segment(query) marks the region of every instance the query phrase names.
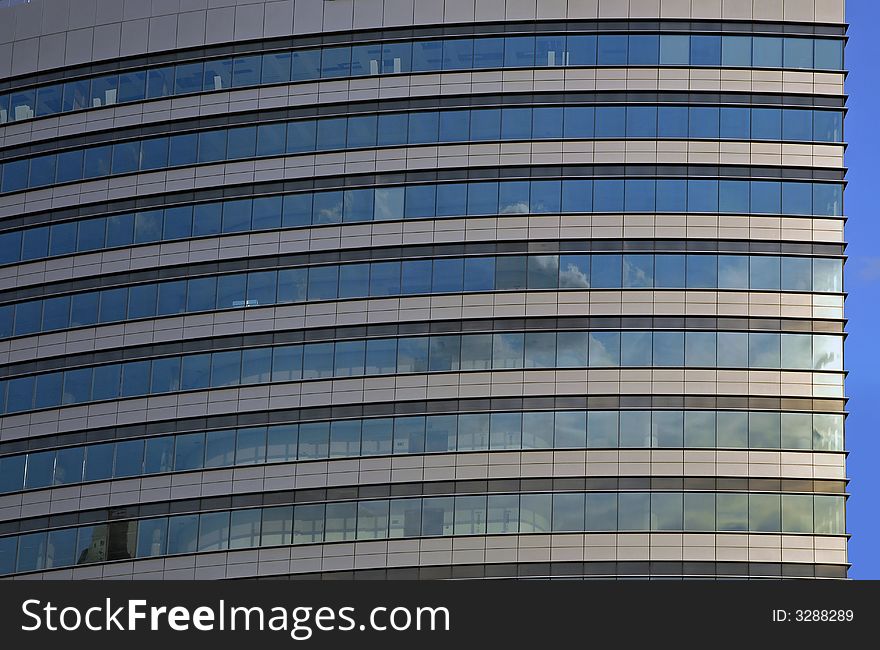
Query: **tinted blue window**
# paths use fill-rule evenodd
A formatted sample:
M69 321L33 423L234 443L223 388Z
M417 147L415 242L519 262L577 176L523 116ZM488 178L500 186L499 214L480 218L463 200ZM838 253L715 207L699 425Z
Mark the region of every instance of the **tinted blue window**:
M344 149L346 144L346 124L347 120L344 118L334 118L330 119L317 120L317 142L316 149L320 151L338 149Z
M13 379L7 382L6 412L11 413L26 410L33 408L33 393L35 380L33 376Z
M129 173L138 170L140 159L140 142L135 141L133 142L125 142L114 145L112 153L112 170L114 174Z
M413 185L405 187L405 211L404 216L407 218L421 218L434 216L435 212L436 193L437 187L434 185Z
M443 41L417 41L412 44L412 71L416 72L437 71L442 69L443 65ZM497 49L497 57L502 56L503 50L502 46ZM501 40L499 39L489 39L492 40Z
M536 42L535 65L552 67L566 65L565 59L566 51L565 42L566 38L563 34L558 36L540 36L536 37ZM479 65L479 61L475 55L475 64ZM479 45L481 39L477 39L476 44Z
M653 365L658 366L684 366L684 332L653 332Z
M283 154L285 150L286 126L283 122L274 124L261 124L257 128L256 156L273 156Z
M500 138L501 115L501 109L476 109L471 112L471 132L470 139L475 141L486 140L496 140Z
M337 297L338 267L330 266L324 267L313 267L309 269L309 277L308 300L334 299Z
M169 138L163 137L161 138L153 138L144 140L141 144L140 157L140 169L145 171L162 168L168 165Z
M683 212L687 210L687 181L683 180L663 179L656 180L656 208L658 212Z
M595 134L597 138L610 137L617 137L621 138L626 136L626 107L620 106L602 106L595 109Z
M80 221L76 239L76 249L79 251L90 251L95 250L104 246L105 231L107 224L107 219L88 219L85 221Z
M628 65L657 65L659 61L659 37L656 35L630 35L628 46Z
M840 142L843 138L843 124L842 114L837 111L829 111L817 110L813 112L814 124L813 139L825 142Z
M198 143L199 136L195 133L170 137L169 154L169 160L168 164L171 166L180 166L193 164L197 161Z
M749 140L751 131L750 122L751 113L749 108L744 108L722 107L720 110L720 137L728 139Z
M498 183L494 182L481 182L468 184L468 194L467 215L483 215L494 214L498 212Z
M210 372L211 354L198 354L194 355L187 355L182 358L181 367L181 377L180 386L181 390L189 390L205 388L209 386Z
M351 72L351 48L347 47L324 48L321 53L321 77L325 78L342 77L349 76Z
M25 484L25 488L30 489L44 487L51 485L53 478L56 451L48 451L28 454L27 463L27 470Z
M241 352L237 350L234 351L216 352L211 355L211 373L210 386L215 387L238 385L240 381L241 367Z
M174 67L171 66L163 68L147 70L147 76L146 95L147 99L152 99L169 96L173 92L174 78Z
M144 449L144 440L133 440L131 441L121 441L115 444L115 462L114 477L122 477L136 476L143 473Z
M442 50L442 70L459 70L470 69L473 64L473 39L448 39L443 41Z
M62 152L57 155L57 165L56 180L58 183L71 182L82 178L83 154L83 150L72 150L74 151Z
M839 70L843 68L843 43L839 40L823 39L819 38L814 40L814 64L816 69L825 70Z
M398 295L400 292L400 262L383 262L372 264L370 274L370 296L383 296Z
M402 43L387 43L382 45L381 66L381 72L384 74L398 74L402 72L409 72L411 69L412 44L407 42Z
M436 195L436 216L457 216L466 214L467 202L467 184L459 183L445 183L437 186Z
M503 182L499 184L498 210L499 214L505 214L528 213L530 209L529 203L530 185L529 181L515 181L513 182ZM470 191L476 193L478 192L477 184L471 184Z
M657 132L657 108L650 106L631 106L626 108L626 136L630 138L641 137L655 137Z
M36 116L39 117L59 113L61 113L63 88L60 84L40 87L37 92L36 107Z
M752 110L752 137L756 140L779 140L782 136L782 111L777 108L756 108Z
M624 180L596 180L593 184L594 201L593 202L593 209L598 212L619 212L623 210L624 204Z
M110 76L95 78L91 80L90 105L94 107L98 107L110 105L117 103L118 79L118 75L110 75Z
M343 211L343 192L339 191L333 191L329 192L320 192L315 194L313 198L313 224L325 224L338 223L342 221Z
M598 65L626 65L627 61L627 51L628 47L626 35L598 35L597 60Z
M473 59L473 67L477 69L501 68L504 64L504 38L478 38L474 40ZM548 54L544 54L545 60L548 58Z
M710 180L688 180L688 212L714 212L718 210L718 181Z
M776 37L753 37L753 65L756 67L782 67L782 45L783 39Z
M495 267L495 258L466 258L464 261L464 291L490 291L494 289Z
M96 291L72 295L71 303L71 327L92 325L97 322L97 315L99 295Z
M204 89L209 92L213 90L221 90L224 88L229 88L232 84L232 59L213 59L215 60L205 62Z
M122 367L122 387L121 396L126 397L138 396L147 394L149 389L150 373L150 361L126 362Z
M212 277L206 278L198 278L190 279L187 284L187 294L186 311L190 312L211 310L217 306L221 308L237 305L222 304L218 305L216 301L217 295L217 288L218 278ZM229 276L221 276L222 279Z
M91 400L116 399L120 394L121 383L120 385L121 365L119 364L96 366L93 371Z
M688 135L688 107L662 106L658 108L658 136L662 138L686 138Z
M67 222L53 225L50 229L50 240L49 255L62 255L74 252L76 248L77 226L76 222Z
M239 308L245 306L245 294L247 283L247 275L243 273L235 273L231 275L221 275L217 280L217 309L228 309L231 307Z
M225 233L240 232L248 230L251 224L252 202L250 199L241 199L243 200L227 201L223 203L221 226L221 232Z
M88 80L74 81L64 84L62 106L62 110L66 112L88 108L90 83L89 79Z
M563 136L563 108L559 107L539 107L532 109L532 138L537 139L560 138Z
M505 38L504 59L504 67L532 67L534 63L535 40L534 37L521 36Z
M690 65L695 66L719 66L721 63L721 36L715 36L691 35L690 48Z
M15 231L0 234L0 263L4 264L18 261L21 257L21 251L22 231Z
M258 230L277 228L281 225L282 197L278 196L274 197L265 197L253 199L252 226L253 229Z
M64 378L63 373L57 372L38 375L35 382L35 391L34 408L38 409L43 408L56 407L62 403L62 386Z
M125 319L125 305L128 300L128 289L123 288L119 289L106 289L101 292L101 305L98 311L98 322L105 323L110 323Z
M30 162L30 170L29 183L30 187L38 187L52 184L55 180L56 166L56 155L48 155L32 158Z
M398 113L396 114L384 114L379 116L377 130L377 144L380 146L386 146L406 144L408 129L409 114L405 113ZM461 139L466 140L468 135Z
M657 255L655 259L655 275L654 286L657 288L683 288L686 286L685 277L685 255Z
M625 182L625 210L628 212L647 212L654 211L655 207L655 180L630 179Z
M146 96L146 83L147 75L146 71L136 71L132 72L124 73L119 76L119 85L118 98L120 102L127 102L142 101Z
M175 68L174 94L180 94L201 92L203 88L203 63L178 64Z
M84 151L83 178L93 178L110 175L111 166L111 146L106 146L88 148Z
M596 36L590 35L568 35L566 38L566 46L568 53L567 65L576 66L591 66L596 64L597 41Z
M158 315L170 315L184 312L185 307L186 293L186 282L182 280L178 281L159 283L159 288L157 312Z
M593 255L592 259L590 280L592 288L618 288L622 286L622 255L604 255Z
M150 211L137 213L135 216L134 235L134 242L139 244L155 242L161 240L163 220L163 212L159 209Z
M531 138L532 130L532 112L530 108L506 108L502 110L502 118L501 135L502 139L507 139L511 140L518 139L525 140Z
M14 456L8 456L0 458L0 493L4 493L21 490L24 483L24 475L26 455L21 454ZM0 572L2 572L2 559L0 559Z
M721 64L726 67L747 67L751 66L752 52L752 41L751 37L745 36L723 36L722 41Z
M321 71L321 50L316 49L314 50L303 50L292 52L291 81L303 81L316 79L320 77Z
M69 370L64 373L64 382L62 400L62 404L75 404L88 402L91 398L91 392L93 368L81 368L83 369Z
M339 298L357 298L369 296L369 286L370 264L348 264L340 267L339 274Z
M26 158L18 161L8 162L3 165L2 192L10 192L25 189L28 185L28 176L29 162Z
M36 90L30 89L11 93L10 98L10 111L12 120L16 121L34 118L36 105Z
M15 335L31 334L39 331L41 322L42 302L37 300L17 304L15 308L15 324L14 331Z
M208 203L210 204L195 205L193 211L193 236L201 236L215 234L219 233L221 229L222 204L218 203Z
M256 149L256 127L251 126L231 129L228 130L227 139L227 151L226 158L231 160L254 157Z
M153 284L144 284L130 287L129 290L128 319L154 317L156 312L157 285Z
M42 331L48 331L69 327L70 296L61 296L45 299L43 306L43 316Z
M579 212L589 212L592 208L592 193L593 185L591 180L564 180L562 183L562 211L566 213Z
M689 136L692 138L709 138L714 139L719 137L719 109L715 107L690 107L689 112Z
M747 289L749 286L749 258L746 256L728 255L721 255L718 259L718 287L725 289Z
M564 126L563 133L565 138L576 139L585 139L592 138L594 134L595 110L593 107L573 107L564 107Z
M651 288L654 284L654 256L645 254L640 255L634 254L623 255L623 281L622 286L626 288Z
M841 185L825 183L813 183L813 214L825 216L838 216L842 215L842 197L843 191Z
M440 113L440 131L439 140L443 142L449 142L464 141L469 139L470 131L470 111L444 111Z
M620 332L590 332L589 337L589 352L588 354L590 367L611 367L620 365Z
M347 128L347 146L351 148L376 146L377 140L377 118L374 114L364 116L354 116L349 118Z
M561 181L533 181L531 184L531 211L536 214L549 213L557 213L561 211Z
M751 181L750 187L751 193L751 211L758 213L767 213L778 214L781 209L781 183L772 181Z
M782 214L795 214L808 215L812 214L812 188L810 183L782 182Z
M686 286L689 288L712 288L717 286L717 257L713 255L687 255L687 275Z
M312 204L313 195L310 193L301 193L299 194L287 195L283 197L282 218L282 223L283 227L305 226L311 224Z
M163 227L163 239L170 240L188 237L192 236L192 220L193 210L192 206L181 206L173 208L166 208L164 212Z
M236 56L233 62L233 66L232 87L239 87L259 85L261 83L262 57L261 55Z
M723 213L736 213L745 214L749 212L750 200L750 190L748 181L719 181L719 211Z
M433 262L431 290L435 293L452 292L460 292L463 288L463 283L464 263L462 259L438 259Z
M783 109L782 114L782 140L793 140L808 141L812 140L813 130L813 126L812 121L813 115L812 111L797 109Z
M420 144L437 142L439 130L439 114L435 111L427 111L425 112L415 112L410 114L408 128L408 142L411 144Z
M180 357L169 357L167 358L158 358L153 360L151 370L151 374L150 393L164 393L179 390L180 386L180 367L181 361Z
M690 38L685 35L660 35L660 65L688 65L690 58L689 52L690 48Z
M200 163L221 161L225 159L227 143L227 132L224 128L219 130L207 131L199 134L199 150L198 160Z
M756 256L751 258L749 266L749 287L754 290L779 290L780 286L780 258L773 256Z
M808 69L813 67L813 39L807 38L796 38L788 37L784 39L783 56L783 63L784 67L789 68Z

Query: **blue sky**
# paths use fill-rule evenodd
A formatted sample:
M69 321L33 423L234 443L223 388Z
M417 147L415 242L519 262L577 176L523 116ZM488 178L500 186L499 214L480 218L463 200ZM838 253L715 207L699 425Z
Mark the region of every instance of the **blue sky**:
M880 422L880 346L877 339L880 334L880 217L875 213L880 175L880 112L877 108L880 103L880 42L876 27L880 20L880 4L875 0L849 0L846 5L850 39L846 51L846 64L850 72L846 82L849 110L845 125L845 136L849 144L846 157L849 184L845 196L845 210L849 220L846 227L849 259L846 266L846 314L849 319L846 349L847 383L850 415L847 422L848 472L852 479L848 489L852 494L848 504L848 529L852 536L849 550L852 578L880 579L880 520L878 506L880 494L880 439L877 429Z

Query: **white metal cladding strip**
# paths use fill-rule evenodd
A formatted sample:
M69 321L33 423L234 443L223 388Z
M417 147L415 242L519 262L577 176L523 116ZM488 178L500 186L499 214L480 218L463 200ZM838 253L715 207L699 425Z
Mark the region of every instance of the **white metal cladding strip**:
M614 477L619 476L780 478L845 480L845 454L802 451L686 450L615 449L611 450L500 451L342 459L236 467L107 481L25 492L0 496L0 521L159 501L189 499L236 494L388 483L559 477Z
M112 106L7 124L0 126L0 148L55 138L138 125L148 125L170 120L234 114L292 106L297 107L335 103L438 96L512 93L623 91L673 92L704 91L729 93L742 92L843 96L845 74L838 72L777 71L754 69L670 68L586 68L544 69L536 68L532 70L432 73L310 82L200 94Z
M591 19L636 19L643 18L819 22L844 24L844 0L693 0L598 0L336 0L289 0L280 3L267 0L238 0L234 6L186 9L177 4L156 0L108 4L99 13L95 4L64 0L42 0L4 10L4 26L0 34L0 59L7 61L0 69L0 78L63 66L183 48L262 38L388 27L495 21Z
M843 319L843 294L827 294L684 290L630 290L602 290L559 292L549 291L458 294L417 297L383 298L264 307L201 313L76 329L0 341L0 364L123 347L210 337L303 328L482 318L506 318L570 316L715 316L817 319Z
M533 370L525 370L397 375L281 383L176 393L87 404L5 416L0 419L0 440L10 440L100 427L213 415L307 407L396 401L538 396L592 395L700 395L826 398L844 398L844 373L818 373L806 371L685 369L621 369Z

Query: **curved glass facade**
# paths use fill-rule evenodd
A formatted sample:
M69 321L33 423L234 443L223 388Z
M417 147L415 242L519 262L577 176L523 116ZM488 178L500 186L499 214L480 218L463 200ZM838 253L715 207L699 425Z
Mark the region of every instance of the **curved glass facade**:
M209 7L202 29L138 37L138 21L120 20L128 41L107 49L99 39L57 50L57 38L40 38L38 56L15 55L0 71L0 576L7 578L212 578L356 575L369 559L369 569L418 575L553 575L556 563L571 577L687 574L684 565L757 577L846 577L844 218L845 23L840 0L780 3L780 9L674 15L625 0L590 9L591 3L500 3L499 15L476 18L474 0L447 0L440 15L400 0L367 19L359 6L291 1L272 4L277 20L215 34ZM29 47L11 6L12 52ZM165 3L146 1L154 15L176 17ZM403 3L411 19L391 24ZM28 10L51 11L38 0Z

